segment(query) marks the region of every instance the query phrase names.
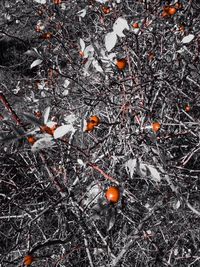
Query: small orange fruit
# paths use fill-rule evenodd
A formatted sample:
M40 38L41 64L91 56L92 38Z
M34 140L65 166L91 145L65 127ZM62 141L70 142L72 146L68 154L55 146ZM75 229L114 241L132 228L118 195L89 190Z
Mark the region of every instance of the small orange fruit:
M88 132L89 132L93 131L95 127L94 124L89 122L90 123L87 123L85 131Z
M161 124L158 122L153 122L152 125L152 129L155 133L159 131L161 127Z
M24 257L24 261L23 262L25 266L30 266L34 259L35 258L31 255L27 255Z
M172 15L176 14L177 10L175 7L170 7L168 11L169 16L170 15Z
M95 114L95 116L91 116L88 120L88 123L90 123L94 125L94 126L98 126L100 122L99 116L98 118Z
M187 112L190 112L191 110L191 106L189 105L188 104L185 108L186 113Z
M104 14L108 14L112 11L111 10L109 7L105 6L104 7L103 5L102 10Z
M106 199L110 202L113 203L117 203L119 201L120 197L120 191L118 187L112 186L108 188L105 194Z
M32 145L36 142L36 138L33 136L29 136L27 139L30 144Z
M125 58L121 59L118 59L116 63L116 65L119 71L120 70L124 70L127 64L127 62Z
M132 27L136 29L139 28L139 24L136 22L134 23L133 23Z

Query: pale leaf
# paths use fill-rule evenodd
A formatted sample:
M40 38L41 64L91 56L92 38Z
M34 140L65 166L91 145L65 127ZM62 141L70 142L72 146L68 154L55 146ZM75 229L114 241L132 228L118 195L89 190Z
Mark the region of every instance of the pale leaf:
M65 79L63 86L65 88L67 88L69 86L70 82L68 79Z
M70 132L74 132L75 130L73 126L74 125L68 124L70 125L63 125L57 128L54 132L54 138L57 139L62 137L66 134Z
M195 36L192 34L188 34L190 35L185 36L182 40L181 42L185 44L191 42L194 38Z
M92 63L95 68L98 72L103 72L103 70L99 64L97 60L93 60Z
M78 12L77 11L78 16L83 17L85 17L87 9L85 9L87 8L83 9Z
M108 0L96 0L96 2L98 2L102 4L106 3Z
M43 115L44 120L44 124L46 124L48 120L50 112L50 107L47 107L44 112Z
M127 172L130 176L130 178L132 178L136 168L137 160L135 159L130 159L125 163L125 167Z
M37 60L33 61L30 67L30 69L31 69L41 64L42 62L42 60L40 59L35 59Z
M122 32L126 29L129 30L129 26L127 22L124 18L119 17L115 22L113 26L113 30L115 33L116 34L120 37L125 37L124 33Z
M160 174L155 167L148 165L146 165L146 167L150 172L150 178L156 182L160 182L161 180L161 175Z
M115 32L113 31L114 32L110 32L106 34L105 39L105 46L108 52L110 52L112 49L116 44L117 40L117 36Z
M52 137L46 136L45 137L38 140L33 144L32 149L31 147L32 152L35 152L41 149L52 147L54 144Z
M33 0L37 3L42 4L46 4L46 0Z
M80 43L81 51L83 52L85 49L85 43L83 39L81 37L80 39Z

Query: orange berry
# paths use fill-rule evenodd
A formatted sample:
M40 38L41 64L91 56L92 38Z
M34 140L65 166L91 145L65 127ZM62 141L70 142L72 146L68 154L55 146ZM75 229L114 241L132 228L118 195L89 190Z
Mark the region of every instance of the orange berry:
M27 139L30 144L32 145L36 142L36 138L33 136L29 136Z
M105 6L104 7L103 5L102 10L104 14L109 14L111 10L110 9L109 7Z
M168 11L169 16L170 15L174 15L177 11L178 10L174 7L170 7Z
M95 126L93 123L89 122L89 124L88 122L85 130L86 132L90 132L94 130Z
M24 257L24 261L23 262L25 266L30 266L34 259L32 255L27 255Z
M110 202L113 203L117 203L119 201L120 197L120 191L118 187L112 186L108 188L105 194L106 199Z
M98 126L100 122L99 116L98 118L95 114L95 116L91 116L88 120L88 123L90 123L94 125L94 126Z
M161 127L161 124L158 122L153 122L152 125L152 129L155 133L159 131Z
M122 58L124 59L118 59L116 63L116 65L118 69L118 70L122 70L125 69L125 68L127 64L127 63L126 59Z
M137 28L139 28L139 24L136 22L131 26L136 29Z
M188 104L185 108L186 113L187 112L190 112L191 110L191 106L189 105Z

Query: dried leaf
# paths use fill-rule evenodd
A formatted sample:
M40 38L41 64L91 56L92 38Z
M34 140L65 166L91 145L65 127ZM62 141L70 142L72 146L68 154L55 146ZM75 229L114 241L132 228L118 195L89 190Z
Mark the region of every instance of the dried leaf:
M107 33L105 37L105 46L108 52L110 52L112 49L116 44L117 40L117 36L115 32L113 31L114 32Z

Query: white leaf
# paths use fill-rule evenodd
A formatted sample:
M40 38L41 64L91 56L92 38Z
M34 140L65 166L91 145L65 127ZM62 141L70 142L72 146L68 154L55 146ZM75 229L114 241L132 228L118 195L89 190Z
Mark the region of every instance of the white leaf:
M64 88L67 88L69 86L70 82L68 79L65 79L64 84L63 83Z
M96 2L98 2L102 4L106 3L108 0L96 0Z
M44 112L43 115L44 120L44 124L46 124L48 120L50 112L50 107L47 107Z
M83 17L85 17L87 9L85 9L87 8L83 9L78 12L77 11L78 16Z
M67 89L65 89L62 93L63 96L67 96L69 94L69 90Z
M192 34L188 34L190 35L185 36L182 40L181 42L185 44L186 43L187 43L191 42L194 38L195 36Z
M70 132L74 132L75 130L73 126L74 125L69 124L67 125L63 125L57 128L54 132L54 138L57 139L62 137L66 134Z
M82 159L77 159L78 164L82 166L82 167L86 167L86 165L83 161Z
M135 159L130 159L125 163L125 167L127 172L130 176L130 178L132 178L136 168L137 160Z
M46 0L33 0L36 2L40 4L46 4Z
M97 60L93 60L92 63L95 68L98 72L103 72L103 70L99 64Z
M178 210L181 205L181 204L180 200L177 200L177 202L173 204L173 208L177 210Z
M81 37L80 39L80 43L81 51L83 52L85 49L85 43Z
M105 46L108 52L110 52L115 45L117 41L117 36L115 32L109 32L111 33L107 33L105 37Z
M129 26L126 20L120 17L115 21L115 22L113 26L113 30L115 33L116 34L120 37L125 37L124 33L122 32L126 29L129 30Z
M54 144L52 137L46 136L45 137L40 139L35 142L31 148L32 152L35 152L41 149L52 147Z
M149 169L150 173L150 178L156 182L160 182L161 180L161 175L160 174L155 167L148 165L146 165L148 171Z
M42 61L41 59L38 59L34 61L33 62L30 67L30 69L34 68L34 67L39 65L43 62Z

